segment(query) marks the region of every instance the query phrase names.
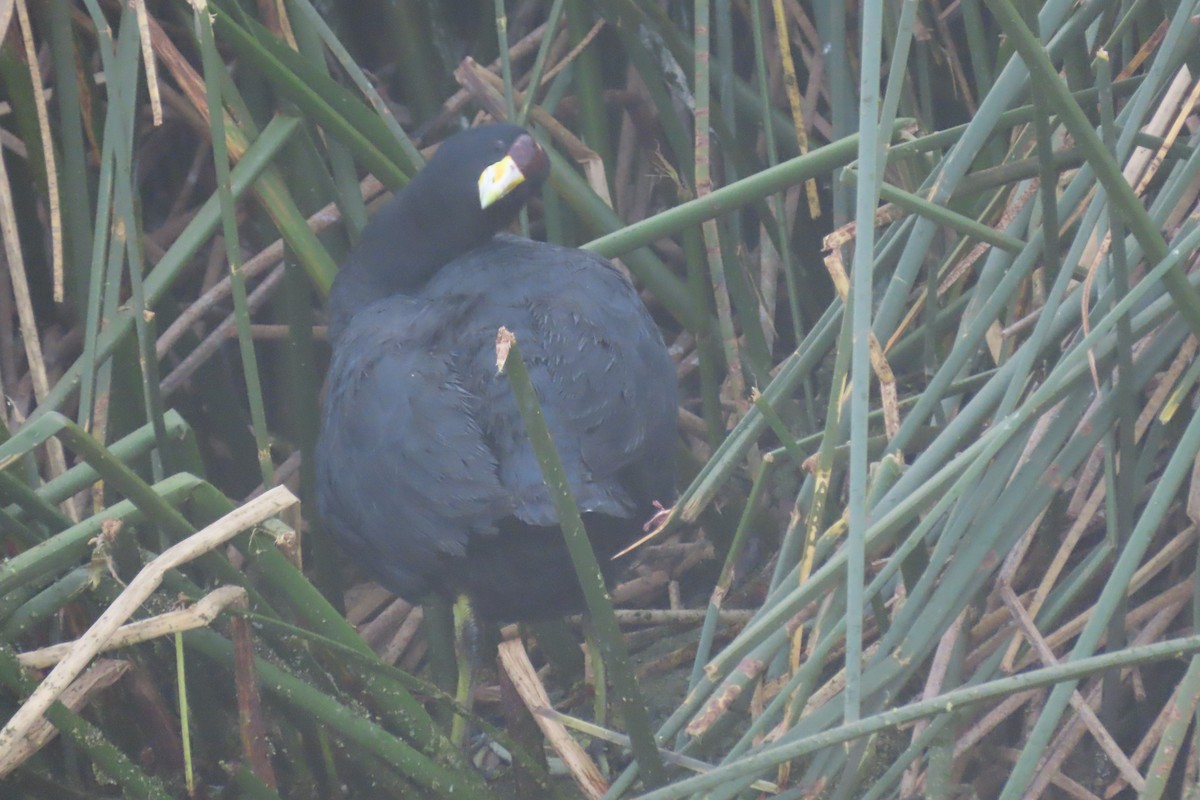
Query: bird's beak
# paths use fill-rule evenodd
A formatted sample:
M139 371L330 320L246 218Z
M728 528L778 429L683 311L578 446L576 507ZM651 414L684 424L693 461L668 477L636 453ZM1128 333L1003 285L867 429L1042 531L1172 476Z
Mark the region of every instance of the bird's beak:
M527 179L511 154L506 154L503 158L484 169L478 180L479 197L481 209L486 209L507 195Z

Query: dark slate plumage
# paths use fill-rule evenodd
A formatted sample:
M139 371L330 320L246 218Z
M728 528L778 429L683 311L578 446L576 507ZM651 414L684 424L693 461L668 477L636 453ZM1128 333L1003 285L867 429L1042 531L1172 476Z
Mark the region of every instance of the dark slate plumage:
M333 349L317 464L319 508L344 549L396 593L417 601L429 590L470 595L477 614L493 620L530 619L579 610L581 597L549 497L505 376L495 373L495 338L500 325L515 332L601 564L611 570L609 557L640 534L657 501L667 506L674 500L675 377L660 334L633 288L609 262L586 252L499 234L545 177L546 158L524 131L512 125L490 125L448 139L428 166L369 224L362 243L339 275L330 299ZM527 180L502 200L481 212L476 180L504 152L512 154Z

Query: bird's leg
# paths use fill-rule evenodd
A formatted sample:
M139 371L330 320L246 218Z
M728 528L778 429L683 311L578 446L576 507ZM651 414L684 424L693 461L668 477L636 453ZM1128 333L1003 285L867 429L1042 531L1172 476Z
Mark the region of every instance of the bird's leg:
M454 629L454 646L458 670L455 698L457 704L451 726L451 741L457 747L461 748L465 741L469 720L469 714L473 708L472 697L479 631L467 595L458 595L453 607Z
M542 733L530 710L520 696L502 656L498 652L496 662L501 705L505 719L507 733L519 747L527 752L533 764L528 763L514 751L512 762L512 774L515 784L515 797L539 797L545 794L535 768L546 769L546 763Z
M531 633L539 649L558 677L561 686L570 686L583 682L585 675L584 654L574 634L561 617L523 623L522 628L523 637L528 644Z
M606 670L597 635L590 614L584 611L583 618L586 646L593 684L593 706L594 722L603 728L607 723L607 689ZM602 744L596 754L603 772L608 775L608 765ZM596 744L601 744L597 739Z

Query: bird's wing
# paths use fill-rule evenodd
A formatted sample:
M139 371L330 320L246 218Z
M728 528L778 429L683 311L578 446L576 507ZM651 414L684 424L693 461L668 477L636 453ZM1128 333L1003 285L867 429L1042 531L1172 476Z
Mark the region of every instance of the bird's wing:
M463 338L471 354L459 354L468 390L481 399L479 419L482 433L495 458L501 483L513 499L515 514L530 525L551 525L557 520L505 376L495 374L494 336L500 324L514 332L581 511L626 517L642 514L652 499L668 503L674 498L673 472L676 396L674 367L663 346L661 336L633 288L607 261L581 251L504 237L488 249L488 269L509 278L505 285L498 284L470 320L471 335Z
M424 576L437 572L442 555L462 555L471 532L488 532L493 521L512 512L499 478L496 460L484 441L478 424L479 400L464 388L452 363L439 350L438 337L457 322L435 307L424 306L406 298L392 298L376 303L359 313L345 332L332 362L318 462L319 498L322 514L343 538L346 549L375 570L387 570L393 587L409 598L425 591Z

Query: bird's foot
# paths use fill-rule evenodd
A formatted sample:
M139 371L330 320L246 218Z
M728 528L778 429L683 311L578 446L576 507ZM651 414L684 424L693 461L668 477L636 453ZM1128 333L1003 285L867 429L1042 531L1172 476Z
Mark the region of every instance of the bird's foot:
M658 529L664 525L674 507L666 508L659 501L655 500L652 504L657 510L643 526L643 531L649 533Z

